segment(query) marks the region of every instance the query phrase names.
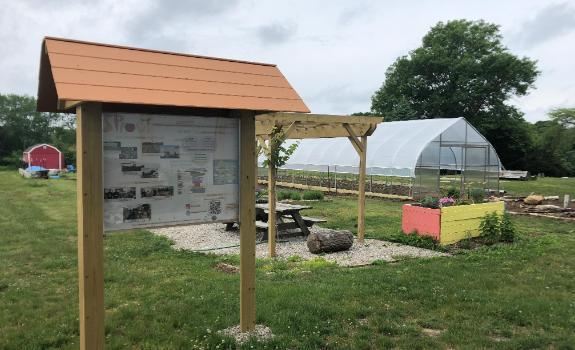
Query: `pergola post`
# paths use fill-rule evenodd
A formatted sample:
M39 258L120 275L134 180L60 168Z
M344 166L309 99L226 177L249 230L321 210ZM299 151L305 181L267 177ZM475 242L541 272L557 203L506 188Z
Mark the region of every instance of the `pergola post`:
M268 157L268 249L270 258L276 257L277 218L276 211L276 176L277 170L276 165L272 159L273 155L277 153L275 147L279 146L273 138L281 136L287 139L299 123L294 121L284 132L280 126L279 130L272 130L272 134L268 135L269 142L267 147Z
M363 147L362 152L359 154L360 158L359 170L358 207L358 241L363 243L365 232L365 193L366 171L367 140L367 136L361 136L361 143Z
M358 203L358 229L357 236L358 242L363 243L365 234L365 191L366 169L367 141L367 135L357 136L354 130L348 124L344 123L344 127L349 134L348 138L354 147L360 158L359 166Z
M276 169L274 165L269 162L268 167L268 232L268 248L270 257L276 257L276 243L277 227L276 202L276 191L275 189L276 183L275 179L276 175ZM270 140L270 153L272 150L273 144Z
M102 154L102 108L100 103L86 103L76 107L77 126L76 133L77 165L77 212L78 234L78 266L79 292L80 350L99 350L104 348L104 300L103 247L103 205Z
M255 188L256 168L254 168L256 157L255 114L250 111L240 111L240 148L239 211L240 241L240 327L242 332L254 330L256 321L255 278L255 258L256 238L255 215Z

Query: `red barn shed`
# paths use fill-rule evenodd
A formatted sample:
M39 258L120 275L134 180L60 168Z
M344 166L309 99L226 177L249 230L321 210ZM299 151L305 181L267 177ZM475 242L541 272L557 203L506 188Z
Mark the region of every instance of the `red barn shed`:
M59 170L65 167L64 157L63 153L55 147L47 144L37 144L30 147L23 152L22 160L29 166L40 166L46 169L50 170L55 169Z

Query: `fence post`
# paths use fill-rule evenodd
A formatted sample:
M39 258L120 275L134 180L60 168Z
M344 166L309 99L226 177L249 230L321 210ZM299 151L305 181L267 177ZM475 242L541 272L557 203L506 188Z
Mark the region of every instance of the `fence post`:
M337 188L338 190L337 181L337 166L334 166L334 180L335 194L337 194Z

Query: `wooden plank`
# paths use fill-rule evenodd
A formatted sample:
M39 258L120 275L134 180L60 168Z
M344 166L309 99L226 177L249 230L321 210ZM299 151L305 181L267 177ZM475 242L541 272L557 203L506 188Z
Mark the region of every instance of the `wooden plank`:
M295 211L292 213L292 217L299 227L304 235L307 236L310 234L309 230L304 220L303 220L299 211Z
M113 60L113 59L66 55L54 53L50 53L50 64L52 68L74 69L99 72L124 73L128 74L149 76L170 78L191 79L199 81L221 82L233 84L249 85L290 88L289 83L284 78L279 76L255 75L236 72L229 72L201 69L202 68L170 66L147 63Z
M296 121L296 122L291 123L287 129L283 132L285 139L289 139L291 134L293 134L293 133L296 129L300 123L301 122Z
M268 227L268 223L266 222L260 221L256 221L255 226L256 224L256 228L266 229L266 231Z
M358 241L363 243L365 234L365 199L366 197L365 192L366 170L367 141L367 136L361 136L361 148L359 169L358 204Z
M487 214L487 213L496 212L501 215L504 211L504 202L495 202L472 205L457 206L451 207L446 207L441 209L442 224L453 221L459 221L476 218L481 218Z
M322 218L318 218L305 216L302 216L302 218L307 224L307 222L315 224L316 223L323 223L327 222L327 220Z
M264 121L266 120L283 123L290 123L294 121L320 123L335 123L339 124L346 123L352 126L355 124L377 124L383 121L383 118L378 116L359 116L337 115L331 115L321 114L280 112L275 112L271 113L257 114L256 121Z
M361 142L358 138L357 135L353 129L349 124L345 123L344 122L343 126L349 134L348 138L356 150L359 156L364 150Z
M102 168L102 128L101 105L91 103L78 106L76 110L77 118L76 138L77 164L77 200L79 293L80 349L85 350L104 349L104 305L103 244L103 191Z
M66 54L73 56L85 56L99 58L106 58L121 61L151 63L162 65L168 65L180 67L191 67L209 70L232 72L240 72L246 74L275 76L284 77L275 65L262 63L248 62L208 57L196 56L174 53L164 53L156 51L137 48L116 47L108 45L89 43L83 43L50 39L46 39L46 45L47 51L50 56L54 53Z
M122 73L92 71L63 68L52 68L54 79L57 85L60 83L65 83L100 86L131 88L147 88L152 90L156 90L203 93L272 98L282 98L299 100L300 98L294 90L289 87L279 87L259 86L251 84L231 84L228 82L215 82L190 79L141 75Z
M474 205L461 206L441 208L441 230L440 243L445 245L453 243L469 237L476 237L481 234L479 226L485 214L495 212L500 215L504 213L504 202L493 202Z
M240 209L239 217L240 231L240 327L242 331L250 331L255 329L256 316L255 283L255 250L256 246L255 205L255 192L256 170L254 166L256 155L255 122L255 117L253 112L245 111L238 111L234 113L240 116L240 191L239 195L240 199L239 207Z
M272 98L265 98L227 95L223 94L208 94L188 92L141 89L113 87L60 83L58 85L58 97L65 100L78 100L98 102L113 103L146 104L157 105L191 107L260 110L308 110L301 100Z

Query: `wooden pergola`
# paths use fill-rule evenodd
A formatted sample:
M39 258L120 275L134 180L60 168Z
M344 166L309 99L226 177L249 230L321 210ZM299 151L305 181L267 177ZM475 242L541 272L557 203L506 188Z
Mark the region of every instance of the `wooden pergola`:
M359 156L358 221L358 227L357 238L359 242L364 242L365 226L365 187L366 171L367 137L373 134L378 123L382 122L382 118L375 116L351 116L329 115L302 113L292 113L276 112L256 115L256 136L261 145L268 148L268 152L274 151L268 147L273 147L273 143L269 142L275 135L281 133L284 139L298 139L348 137ZM276 255L276 211L275 176L277 170L271 164L268 168L268 201L269 205L268 236L269 255L272 257Z

